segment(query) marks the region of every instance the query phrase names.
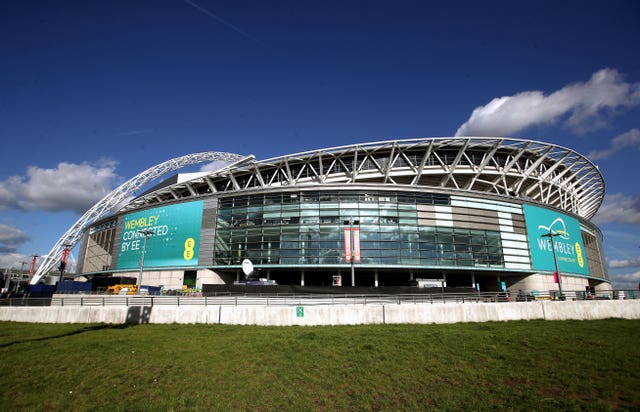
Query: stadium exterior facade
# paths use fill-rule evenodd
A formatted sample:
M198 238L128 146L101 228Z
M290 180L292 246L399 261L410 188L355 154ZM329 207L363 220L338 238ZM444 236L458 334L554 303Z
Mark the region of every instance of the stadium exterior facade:
M591 221L604 197L604 180L597 167L581 154L557 145L521 139L456 137L400 140L335 147L258 161L250 157L215 172L176 177L133 199L115 213L92 222L81 230L77 275L141 277L143 285L163 286L167 289L229 283L242 278L242 260L250 259L260 276L284 285L329 286L339 274L344 286L399 286L417 279L438 279L451 287L472 287L483 292L502 289L557 290L553 272L560 271L564 290L584 290L586 286L610 288L601 248L602 235Z

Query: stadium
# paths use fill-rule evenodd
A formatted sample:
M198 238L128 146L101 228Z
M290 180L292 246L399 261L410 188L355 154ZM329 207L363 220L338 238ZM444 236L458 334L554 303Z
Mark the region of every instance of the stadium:
M173 159L148 169L119 187L88 211L58 242L31 280L32 285L51 276L58 261L74 245L79 244L76 279L133 278L140 285L161 286L166 290L234 284L255 276L265 282L303 287L358 287L439 286L445 288L472 288L478 291L525 290L582 290L586 288L611 289L602 254L602 234L591 221L604 199L604 179L596 166L581 154L558 145L524 139L459 137L408 139L368 143L321 149L264 160L222 152L197 153ZM189 165L207 162L224 162L225 166L211 172L176 174L140 194L140 188L164 175Z

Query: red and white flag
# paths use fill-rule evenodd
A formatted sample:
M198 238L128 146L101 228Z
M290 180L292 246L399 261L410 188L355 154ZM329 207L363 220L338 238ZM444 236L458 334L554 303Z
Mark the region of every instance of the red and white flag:
M344 252L345 260L347 263L351 262L352 255L351 246L351 239L350 228L345 228L344 231Z

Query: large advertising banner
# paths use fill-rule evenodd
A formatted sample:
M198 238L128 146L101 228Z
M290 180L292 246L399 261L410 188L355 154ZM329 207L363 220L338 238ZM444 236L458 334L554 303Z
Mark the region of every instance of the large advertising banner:
M117 269L139 268L145 235L142 231L150 231L151 233L147 238L144 262L144 267L193 266L197 265L198 259L198 251L202 219L203 201L195 201L187 203L156 208L133 213L125 216L123 226L117 265Z
M528 238L531 254L533 269L555 272L555 267L552 244L554 248L560 274L564 272L576 274L588 275L589 273L579 222L575 218L550 210L529 205L523 206L525 216ZM554 237L549 236L550 232Z

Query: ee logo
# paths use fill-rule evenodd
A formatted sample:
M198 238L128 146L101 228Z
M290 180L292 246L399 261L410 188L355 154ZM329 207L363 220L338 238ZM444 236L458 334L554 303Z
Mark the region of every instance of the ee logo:
M577 241L575 244L575 248L577 260L578 264L580 268L584 267L584 260L582 252L582 249L579 243Z
M183 255L184 259L188 261L189 260L193 259L193 258L195 254L194 248L195 244L195 240L192 238L187 238L184 244L184 250Z

